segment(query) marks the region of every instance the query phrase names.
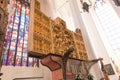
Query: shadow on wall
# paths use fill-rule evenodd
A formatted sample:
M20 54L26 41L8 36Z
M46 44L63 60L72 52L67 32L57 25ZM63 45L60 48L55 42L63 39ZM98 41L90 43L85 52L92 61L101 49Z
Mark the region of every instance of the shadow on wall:
M115 5L120 6L120 0L113 0L115 4Z

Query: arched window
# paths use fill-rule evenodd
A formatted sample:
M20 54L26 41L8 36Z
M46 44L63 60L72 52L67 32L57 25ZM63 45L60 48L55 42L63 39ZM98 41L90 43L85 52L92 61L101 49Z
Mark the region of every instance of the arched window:
M28 37L28 30L29 26L28 26L30 18L30 8L29 3L25 2L24 3L19 1L13 0L10 1L13 3L9 4L13 6L12 7L10 11L11 11L10 13L7 29L7 38L6 47L3 53L3 65L7 65L20 66L39 66L39 59L35 58L28 57L27 53Z

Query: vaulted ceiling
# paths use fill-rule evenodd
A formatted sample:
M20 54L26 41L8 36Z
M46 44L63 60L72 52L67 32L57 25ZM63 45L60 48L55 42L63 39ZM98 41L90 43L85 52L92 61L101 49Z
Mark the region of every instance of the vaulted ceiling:
M73 31L74 31L76 27L80 27L80 19L79 21L80 11L78 5L79 3L80 5L80 1L78 0L40 0L41 5L41 9L42 11L53 19L57 18L55 17L59 17L62 18L65 22L66 20L67 27Z

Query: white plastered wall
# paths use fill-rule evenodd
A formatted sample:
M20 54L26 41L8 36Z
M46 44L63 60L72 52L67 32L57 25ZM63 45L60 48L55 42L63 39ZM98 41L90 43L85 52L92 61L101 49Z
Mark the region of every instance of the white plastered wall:
M114 1L113 0L109 0L109 1L112 5L115 10L119 16L120 18L120 6L115 5Z
M88 53L90 59L97 59L101 57L102 59L103 57L103 63L106 64L111 64L111 60L108 54L108 52L105 47L105 44L103 43L101 38L100 37L99 33L98 33L94 23L91 19L92 18L91 15L87 14L85 16L84 12L82 15L83 19L86 19L84 25L85 23L86 28L86 32L88 32L88 36L90 36L88 38L90 39L85 38L88 40L85 40L87 44L89 40L90 43L89 43L92 47L93 51L92 52L90 48L89 50L89 46L90 45L86 44L88 46L86 46L88 50L89 55ZM99 75L100 73L96 71L94 67L92 67L92 72L96 74L98 73ZM111 80L115 80L117 78L113 79L115 78L110 78ZM105 41L105 39L104 40L106 43L106 44L108 47L107 43L109 42ZM100 67L99 65L98 70ZM110 75L109 77L111 77ZM110 52L110 49L109 50ZM96 67L97 69L97 66Z
M37 78L39 79L35 78L37 79L31 79L34 80L52 80L52 76L51 72L47 67L43 66L42 67L41 63L39 68L35 67L32 67L18 66L13 67L15 66L3 66L1 72L2 73L4 74L1 76L2 80L12 80L16 78L25 78L40 77L44 77L42 78Z
M85 25L86 29L89 34L88 33L91 43L93 50L94 48L94 53L96 56L96 58L102 57L104 60L103 59L104 64L112 64L113 65L111 61L111 59L109 55L107 55L113 53L113 50L112 50L110 45L104 33L101 29L101 26L99 21L97 17L96 16L94 9L94 8L92 5L90 9L89 12L90 13L82 13L81 15ZM117 76L115 71L115 75L113 75L109 76L110 80L117 80L118 78L118 76ZM95 3L94 2L94 0L92 0L92 3ZM113 68L114 70L114 65ZM94 4L91 4L93 5L94 5Z

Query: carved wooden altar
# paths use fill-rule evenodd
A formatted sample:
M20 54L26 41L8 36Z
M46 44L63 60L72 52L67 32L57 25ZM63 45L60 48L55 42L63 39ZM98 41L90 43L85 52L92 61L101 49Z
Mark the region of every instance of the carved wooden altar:
M43 55L47 55L49 53L54 53L60 55L64 55L64 54L67 50L68 49L72 47L74 47L75 50L73 52L70 56L70 57L80 59L85 60L89 59L87 57L87 52L85 48L84 42L82 36L81 30L79 29L78 28L76 32L73 32L66 28L66 22L59 18L59 17L54 20L53 20L47 16L42 12L40 10L40 3L36 0L35 1L31 3L31 13L30 11L31 15L30 21L29 34L28 49L29 55L35 56L39 56L41 57Z
M79 64L82 60L82 62L84 61L85 62L80 64L82 64L81 66L85 68L85 70L87 70L85 74L86 75L89 68L90 67L84 67L89 61L88 60L87 51L86 51L84 42L81 31L80 29L76 29L76 32L70 31L70 30L66 28L66 24L65 21L60 18L59 17L54 20L53 20L47 16L42 12L41 13L40 7L40 3L36 0L35 0L29 5L32 6L30 11L30 23L29 32L28 49L28 55L33 57L37 57L41 58L41 63L45 66L46 66L52 71L53 75L54 78L58 73L60 77L59 79L63 79L65 80L68 78L67 76L71 77L73 79L77 73L75 74L71 74L71 71L69 74L69 69L65 68L67 67L67 62L71 62L71 60L76 60L72 62L78 61ZM59 77L57 77L52 80L58 80L58 78ZM92 64L88 65L91 67ZM96 63L98 61L97 59ZM78 65L77 63L76 65Z

